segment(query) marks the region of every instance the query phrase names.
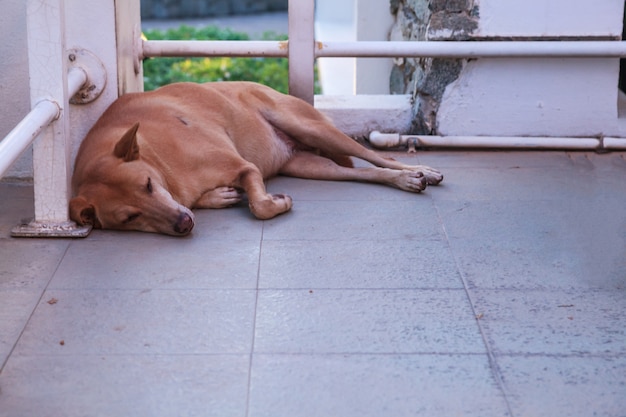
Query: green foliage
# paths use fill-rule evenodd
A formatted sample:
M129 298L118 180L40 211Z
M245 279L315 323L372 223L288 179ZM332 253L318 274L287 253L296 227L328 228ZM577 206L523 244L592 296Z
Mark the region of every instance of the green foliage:
M284 93L288 93L288 60L284 58L239 58L218 57L214 58L152 58L144 61L144 88L147 92L163 85L181 81L198 82L221 81L255 81L269 86ZM184 25L178 28L165 31L155 30L149 30L144 33L147 39L154 40L250 40L247 34L210 26L198 29ZM268 32L263 35L263 40L286 40L286 36ZM316 86L316 93L320 88Z

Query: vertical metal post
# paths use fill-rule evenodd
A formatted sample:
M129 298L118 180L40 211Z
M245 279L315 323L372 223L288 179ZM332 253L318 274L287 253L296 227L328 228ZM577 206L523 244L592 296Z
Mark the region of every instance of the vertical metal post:
M143 68L141 60L142 59L140 3L140 0L115 0L115 10L117 53L118 73L118 95L121 96L126 93L143 91Z
M69 58L66 53L65 30L65 0L27 0L27 14L29 69L31 98L31 107L35 106L39 100L46 98L56 102L60 107L59 118L43 129L33 144L35 218L31 223L16 227L11 234L15 236L79 236L89 233L89 229L79 228L69 220L69 200L71 193L70 176L71 147L67 140L69 129L68 112L69 102L67 80Z
M312 104L314 100L314 69L315 55L314 24L314 0L289 0L288 7L288 27L289 49L288 53L289 63L289 93L294 96L298 97Z

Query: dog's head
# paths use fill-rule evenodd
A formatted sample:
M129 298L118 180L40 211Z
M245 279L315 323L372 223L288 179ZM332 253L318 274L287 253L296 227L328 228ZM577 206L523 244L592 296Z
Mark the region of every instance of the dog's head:
M162 172L142 158L137 140L138 123L125 133L115 146L113 153L97 160L89 161L89 166L74 173L74 185L76 196L70 200L70 218L80 225L90 224L97 228L154 232L180 236L190 233L194 225L194 216L191 210L177 202L169 191Z

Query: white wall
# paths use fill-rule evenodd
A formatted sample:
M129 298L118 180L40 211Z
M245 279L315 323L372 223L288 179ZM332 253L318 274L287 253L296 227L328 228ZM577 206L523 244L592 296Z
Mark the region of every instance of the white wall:
M617 59L482 59L468 62L457 80L446 89L438 114L439 133L445 135L532 136L592 136L609 133L609 128L617 121L617 83L619 64Z
M478 35L485 36L621 36L622 16L620 10L624 4L623 0L479 0L479 9L480 15Z
M438 112L438 134L445 135L533 136L593 136L600 135L626 137L626 120L618 117L618 93L619 59L475 59L467 63L458 79L447 87ZM619 0L480 0L480 36L517 36L614 37L621 36L624 1Z
M26 2L22 0L2 0L0 19L0 38L6 41L0 42L0 97L2 101L0 115L0 139L5 137L21 120L30 110L29 72L28 65L26 21ZM32 177L32 164L31 151L27 150L5 175L17 177Z

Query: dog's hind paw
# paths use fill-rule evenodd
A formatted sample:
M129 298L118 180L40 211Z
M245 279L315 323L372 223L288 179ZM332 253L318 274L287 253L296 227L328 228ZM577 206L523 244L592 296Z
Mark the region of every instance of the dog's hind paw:
M427 181L428 185L437 185L443 180L444 176L438 171L434 169L428 167L424 167L423 171L422 171Z
M407 169L418 173L422 175L427 185L438 185L444 178L440 171L437 170L428 166L422 165L418 165L416 166L412 166Z
M427 179L422 172L410 170L404 170L400 171L394 171L397 175L393 183L397 187L405 191L413 192L418 193L422 191L426 188L428 184Z

